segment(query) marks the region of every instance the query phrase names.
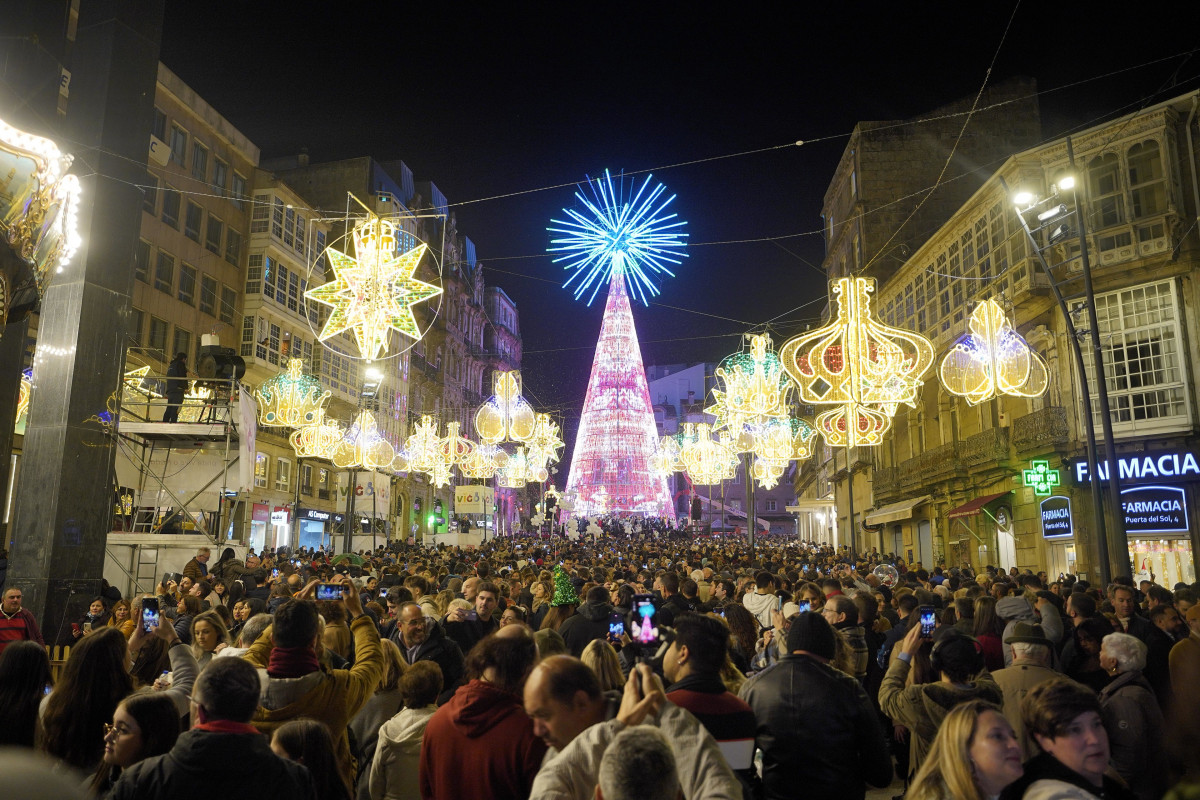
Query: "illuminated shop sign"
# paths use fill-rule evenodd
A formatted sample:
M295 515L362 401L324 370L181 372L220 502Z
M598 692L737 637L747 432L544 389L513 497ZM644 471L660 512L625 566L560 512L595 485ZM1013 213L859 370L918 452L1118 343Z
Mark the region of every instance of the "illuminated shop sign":
M1200 465L1195 454L1188 452L1166 451L1136 453L1120 456L1118 460L1118 475L1121 482L1158 481L1183 481L1200 480ZM1077 484L1086 484L1090 478L1087 460L1078 460L1073 465L1072 473ZM1102 480L1108 480L1110 463L1107 459L1096 466Z
M1073 536L1073 526L1070 499L1064 496L1052 496L1042 501L1040 505L1040 512L1043 535L1046 539Z
M332 516L330 512L313 509L302 509L301 515L306 519L320 521L328 521Z
M1131 535L1146 533L1188 533L1188 526L1185 490L1183 487L1167 486L1138 486L1121 491L1121 502L1125 517L1126 532Z

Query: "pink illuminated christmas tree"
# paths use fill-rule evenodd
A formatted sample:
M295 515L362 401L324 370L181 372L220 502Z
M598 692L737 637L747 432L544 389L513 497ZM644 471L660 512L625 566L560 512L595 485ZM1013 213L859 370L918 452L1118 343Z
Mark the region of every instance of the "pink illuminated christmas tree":
M674 519L675 514L665 478L650 467L658 437L629 296L634 292L644 303L659 292L653 278L663 274L674 276L667 265L681 263L686 234L679 229L686 223L663 211L675 197L662 198L663 185L650 189L651 178L625 192L624 181L614 182L606 171L604 178L590 181L591 197L575 192L586 212L564 209L571 221L558 221L548 230L566 236L552 240L550 252L566 253L555 261L567 261L565 268L573 271L564 286L573 284L578 299L591 287L589 305L605 282L609 292L575 444L566 493L574 498L574 513L585 516L615 513L630 516L656 516Z

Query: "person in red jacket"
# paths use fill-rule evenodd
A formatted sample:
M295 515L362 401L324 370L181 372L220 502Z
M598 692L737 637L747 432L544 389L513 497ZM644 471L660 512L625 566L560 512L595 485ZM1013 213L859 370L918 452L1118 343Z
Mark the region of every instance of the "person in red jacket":
M426 728L420 753L419 776L421 797L427 800L477 800L482 797L527 799L548 746L534 732L533 724L522 705L523 686L538 657L535 641L525 626L512 625L482 639L469 653L466 660L468 683L457 690L452 698L433 715Z
M3 599L0 603L0 653L10 642L28 640L44 646L42 635L35 619L31 613L22 607L22 590L14 587L4 591Z

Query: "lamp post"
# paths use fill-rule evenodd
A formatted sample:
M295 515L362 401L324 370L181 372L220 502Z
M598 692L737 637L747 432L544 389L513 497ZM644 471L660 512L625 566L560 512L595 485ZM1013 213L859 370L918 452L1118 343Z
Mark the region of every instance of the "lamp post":
M1032 230L1026 215L1059 198L1058 189L1074 189L1074 178L1060 181L1050 196L1039 201L1026 191L1012 194L1006 181L1000 177L1001 186L1012 198L1021 224L1030 245L1044 271L1064 318L1080 377L1085 389L1082 395L1091 496L1097 541L1098 566L1101 582L1106 585L1111 581L1112 569L1109 541L1100 486L1098 480L1096 435L1090 392L1087 387L1086 365L1079 340L1079 334L1059 285L1034 233L1048 230L1048 244L1054 244L1069 235L1070 230L1062 221L1074 214L1080 222L1079 234L1081 241L1082 270L1084 275L1086 302L1089 312L1094 359L1108 458L1113 461L1111 422L1108 413L1108 399L1103 370L1085 235L1082 229L1082 215L1078 213L1078 205L1069 211L1063 203L1037 213L1038 228ZM1113 496L1117 511L1114 517L1120 526L1119 504L1120 500L1119 488L1114 488ZM1110 485L1117 482L1115 464L1109 470ZM1073 153L1068 156L1073 164Z
M350 472L347 484L347 499L343 547L343 552L352 553L352 536L354 525L355 501L355 492L357 485L358 471L357 464ZM364 408L364 400L369 398L373 401L377 398L383 377L382 371L374 367L369 367L365 374L366 379L360 390L357 407L358 412ZM361 429L357 435L363 435ZM372 525L378 524L373 520Z

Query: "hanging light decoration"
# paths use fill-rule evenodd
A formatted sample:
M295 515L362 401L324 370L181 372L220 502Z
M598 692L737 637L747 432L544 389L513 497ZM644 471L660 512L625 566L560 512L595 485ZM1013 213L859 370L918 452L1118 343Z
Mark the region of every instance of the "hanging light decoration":
M539 413L536 417L534 431L528 442L529 446L546 454L547 460L556 462L559 457L559 452L565 444L559 435L559 426L552 421L549 414Z
M504 488L523 488L528 481L527 468L527 458L524 446L517 446L513 453L509 454L505 463L499 470L498 475L499 485Z
M408 456L411 469L421 472L430 472L435 462L439 460L439 447L438 424L430 415L423 415L415 426L412 434L408 437L404 448Z
M817 431L813 426L803 419L796 419L792 443L793 447L793 458L797 460L806 460L813 455L817 438Z
M476 413L474 423L476 431L484 444L498 444L505 441L526 442L534 435L537 423L537 417L531 405L521 395L521 372L515 371L497 372L493 377L493 395L486 400Z
M457 420L446 424L447 435L438 442L438 461L448 467L463 463L475 449L475 444L469 440L459 435L460 424Z
M22 373L19 389L19 395L15 418L15 425L19 425L28 412L31 398L32 388L31 376L32 370L27 367Z
M771 348L770 335L747 334L750 344L750 350L727 357L715 371L715 375L725 389L713 389L714 403L704 412L714 416L713 430L718 431L727 427L735 431L768 419L787 417L786 398L789 381L778 356Z
M289 435L289 441L298 458L318 458L332 460L334 452L343 441L345 431L341 424L335 420L326 420L324 409L318 409L316 421L295 430Z
M755 457L751 467L751 474L755 481L761 488L768 489L774 488L787 469L788 460L779 461Z
M374 416L368 410L361 410L341 441L333 451L332 460L335 466L342 469L359 468L367 470L375 470L390 467L395 457L395 447L385 439L379 431Z
M441 488L449 484L452 476L451 466L442 461L435 461L428 473L432 484L437 488Z
M680 457L684 464L687 472L694 483L708 485L719 483L728 474L730 461L736 463L736 456L727 443L713 439L710 423L685 423Z
M496 454L504 452L494 445L482 445L476 445L474 449L458 467L463 475L471 479L484 480L493 478L497 474Z
M831 294L836 298L837 312L829 324L796 336L782 346L780 356L784 369L796 383L800 398L804 403L835 407L818 415L815 426L829 444L835 446L878 445L889 428L898 403L914 405L921 378L932 365L934 354L932 343L917 333L883 325L872 317L870 301L875 281L864 278L842 278L831 283Z
M1001 306L991 297L976 306L967 325L971 332L959 338L940 363L939 376L944 387L952 394L963 397L973 406L998 396L1035 397L1045 392L1049 381L1049 373L1045 362L1013 328Z
M303 363L301 359L288 359L286 371L267 380L253 393L258 406L259 424L265 426L281 426L297 428L314 424L323 416L324 406L331 396L331 391L322 388L319 379L303 372Z
M663 436L659 441L658 446L650 460L651 469L659 476L665 477L675 472L682 471L686 468L680 457L680 443L674 436Z
M372 215L369 219L358 224L353 228L354 258L329 246L326 251L335 280L305 291L305 298L333 308L318 338L324 341L346 330L353 330L361 357L371 360L388 351L389 331L395 331L416 341L424 335L418 326L413 311L415 305L442 293L442 288L416 279L412 277L428 247L424 244L398 254L397 226L392 222Z
M402 449L397 449L390 470L396 473L408 473L411 469L411 465L408 453Z

